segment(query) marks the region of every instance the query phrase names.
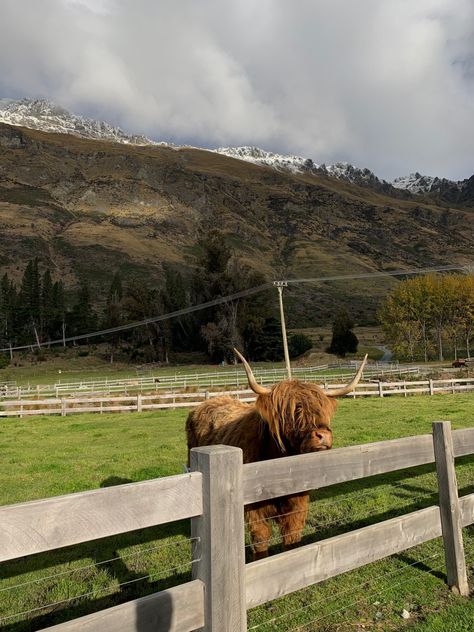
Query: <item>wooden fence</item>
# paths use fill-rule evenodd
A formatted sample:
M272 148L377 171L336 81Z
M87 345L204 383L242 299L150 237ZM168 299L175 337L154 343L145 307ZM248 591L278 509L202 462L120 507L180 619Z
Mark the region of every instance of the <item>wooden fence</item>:
M242 389L240 390L164 393L144 395L140 393L132 395L113 397L104 396L48 398L0 401L0 417L43 415L55 414L64 416L76 413L140 412L171 408L186 408L196 406L208 398L227 395L249 402L256 400L252 390ZM474 378L454 378L453 379L395 382L385 382L377 381L358 384L356 390L347 396L354 398L365 396L383 397L397 395L406 397L415 394L457 393L461 392L474 391ZM325 389L337 388L341 385L325 383Z
M474 428L451 432L450 422L434 422L432 435L422 435L243 465L241 449L227 446L213 446L193 449L191 460L191 473L7 506L0 508L0 562L190 517L192 537L199 539L200 554L193 568L193 580L176 587L48 628L49 632L145 632L206 630L216 632L243 632L246 628L246 610L250 608L439 537L443 536L448 584L465 596L468 590L461 528L474 523L474 493L458 499L454 457L474 454ZM427 464L434 462L438 473L439 504L253 562L245 565L244 505L268 499Z
M220 386L241 387L247 385L247 375L240 367L230 371L181 375L165 375L119 379L108 379L61 382L54 384L18 386L0 383L0 399L45 397L82 397L89 395L133 394L188 389L186 388L211 389ZM397 365L374 364L365 368L364 377L377 376L403 375L413 373L420 374L420 368L411 366L405 367ZM336 378L325 374L321 371L331 368L332 364L313 367L296 367L292 369L295 378L305 381L322 382ZM259 383L269 384L286 379L286 368L276 368L274 369L255 369L255 375ZM334 365L338 370L345 369L350 372L337 374L337 380L352 379L354 370L360 362L352 365Z

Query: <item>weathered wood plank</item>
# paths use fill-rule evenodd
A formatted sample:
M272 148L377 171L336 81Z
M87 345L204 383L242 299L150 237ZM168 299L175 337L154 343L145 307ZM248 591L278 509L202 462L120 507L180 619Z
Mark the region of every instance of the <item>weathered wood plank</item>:
M415 437L407 437L399 439L335 449L329 451L281 458L276 460L244 464L244 502L247 504L258 501L353 480L433 462L434 455L431 435L422 435Z
M0 507L0 561L55 549L152 526L199 515L202 511L202 496L201 473L190 473L181 475L122 485L35 501Z
M298 492L326 487L331 485L434 462L434 453L431 435L418 435L399 439L334 449L330 451L286 457L270 461L263 461L244 465L244 500L245 504ZM467 429L453 431L454 453L456 457L474 453L474 429Z
M464 597L469 595L462 531L461 512L458 497L458 491L454 460L453 444L451 430L451 423L447 421L433 422L433 440L439 492L439 501L448 585Z
M461 521L463 527L468 526L474 523L474 493L459 498L460 507L461 511Z
M402 551L442 535L439 507L434 506L389 520L283 553L248 564L246 568L247 600L247 608L251 608L295 591Z
M151 595L57 625L44 629L43 632L172 632L189 632L201 628L204 624L204 585L198 579Z
M469 428L463 429L456 430L452 432L454 455L456 458L459 457L469 455L474 453L474 428Z
M242 452L241 448L219 445L195 448L191 450L190 463L192 470L201 472L203 488L203 514L191 521L191 536L199 541L200 560L193 565L193 579L201 579L205 585L205 632L245 632L247 628L245 600L245 563L244 512L242 482Z
M22 410L18 409L13 411L0 411L0 417L12 417L17 416L40 415L61 414L61 407L53 409L42 409Z

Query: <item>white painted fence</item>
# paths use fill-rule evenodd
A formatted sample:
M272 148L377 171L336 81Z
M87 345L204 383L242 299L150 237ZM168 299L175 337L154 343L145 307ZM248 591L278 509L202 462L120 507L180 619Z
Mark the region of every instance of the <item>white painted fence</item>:
M160 375L134 378L90 380L67 382L45 385L10 386L0 383L0 399L26 399L32 397L60 397L64 396L80 397L86 395L126 395L134 393L157 392L195 388L214 388L220 386L238 387L247 385L247 378L245 373L240 367L230 371L189 374L185 375ZM342 365L325 365L313 367L296 367L291 370L296 378L305 381L315 381L319 383L336 379L352 379L354 370L359 363ZM374 364L365 368L364 377L392 375L419 374L419 367L403 367L398 365ZM286 368L276 368L274 369L255 369L254 373L259 383L270 384L286 379ZM324 374L324 371L332 368L351 371L334 375Z
M171 408L187 408L196 406L209 398L227 395L246 402L255 401L255 394L249 389L238 390L165 393L128 395L116 397L99 396L89 397L72 397L13 400L0 400L0 417L58 414L62 416L77 413L140 412ZM371 396L381 397L394 396L407 396L417 394L433 395L443 393L457 393L474 391L474 378L454 378L452 379L395 382L378 382L359 383L354 391L345 397L353 398ZM332 384L326 383L324 388L339 388L342 384Z

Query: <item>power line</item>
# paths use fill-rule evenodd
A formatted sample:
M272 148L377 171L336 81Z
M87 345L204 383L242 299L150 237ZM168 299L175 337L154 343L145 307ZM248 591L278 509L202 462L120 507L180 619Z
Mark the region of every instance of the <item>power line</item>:
M300 283L317 283L330 281L347 280L364 279L369 278L388 277L409 275L424 274L435 272L453 271L460 270L471 270L474 264L470 263L465 265L455 265L443 266L419 269L389 271L357 274L353 275L345 275L311 278L288 279L284 281L275 281L273 285L280 283L285 283L289 285Z
M188 314L244 297L261 292L272 287L270 282L223 297L220 297L204 303L177 310L166 314L148 318L140 321L135 321L131 323L106 329L79 335L54 340L50 341L12 347L1 348L0 351L11 351L29 349L32 347L42 347L76 341L132 329L137 327L162 321Z
M119 332L189 314L211 307L259 293L279 285L295 285L301 283L317 283L346 280L364 279L422 274L435 272L456 271L462 270L471 271L474 267L474 262L464 265L452 265L427 268L366 273L351 275L343 275L309 278L291 279L269 282L216 299L161 315L110 328L84 334L38 343L38 341L25 345L0 348L0 352L8 352L29 349L33 347L46 347L51 345L62 344L66 342L72 342Z

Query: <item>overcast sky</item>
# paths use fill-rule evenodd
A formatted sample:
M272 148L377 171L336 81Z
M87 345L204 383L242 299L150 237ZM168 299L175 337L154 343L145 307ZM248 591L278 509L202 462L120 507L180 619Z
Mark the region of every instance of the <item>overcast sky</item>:
M116 123L129 132L144 133L155 139L209 147L253 144L269 150L311 157L317 163L346 160L358 166L366 166L387 180L414 171L458 179L474 174L474 0L0 0L0 97L47 97L75 112Z

